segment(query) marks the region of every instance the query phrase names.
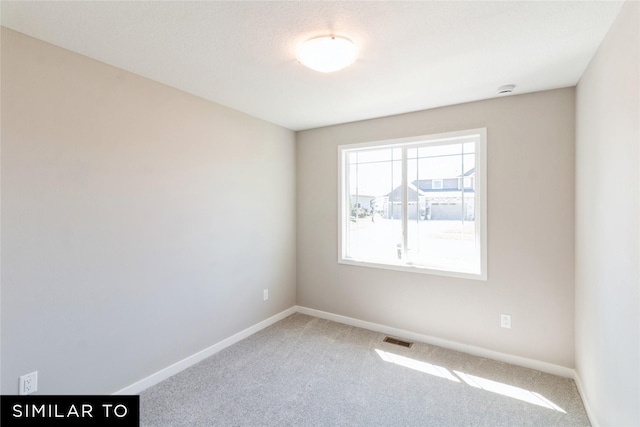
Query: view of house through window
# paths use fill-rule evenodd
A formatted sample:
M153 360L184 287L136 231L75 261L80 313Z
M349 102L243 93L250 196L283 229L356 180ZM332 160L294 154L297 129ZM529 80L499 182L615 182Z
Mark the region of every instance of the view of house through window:
M484 234L486 217L484 213L485 131L481 129L397 141L340 147L341 175L341 262L417 270L434 273L486 279L485 242Z

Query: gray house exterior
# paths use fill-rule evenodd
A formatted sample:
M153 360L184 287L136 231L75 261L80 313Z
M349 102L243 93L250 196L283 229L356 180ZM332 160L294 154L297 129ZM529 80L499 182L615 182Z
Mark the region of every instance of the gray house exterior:
M462 176L431 179L415 180L408 185L408 219L413 220L458 220L473 221L475 209L475 169L471 169ZM400 219L402 215L401 209L402 197L402 187L398 186L390 193L386 195L382 201L382 214L384 218L395 219Z

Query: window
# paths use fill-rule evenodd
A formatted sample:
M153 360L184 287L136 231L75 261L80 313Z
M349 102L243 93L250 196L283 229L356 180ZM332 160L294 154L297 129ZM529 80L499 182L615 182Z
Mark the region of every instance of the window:
M340 194L339 212L340 218L340 263L486 280L486 128L466 131L360 144L339 146Z

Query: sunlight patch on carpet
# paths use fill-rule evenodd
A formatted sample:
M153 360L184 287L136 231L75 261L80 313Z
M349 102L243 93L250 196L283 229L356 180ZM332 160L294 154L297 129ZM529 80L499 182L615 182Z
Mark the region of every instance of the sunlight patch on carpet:
M379 356L385 361L425 373L443 378L459 383L461 381L453 375L449 370L443 367L420 361L410 358L392 353L377 349L375 349Z
M457 371L453 372L467 384L473 387L478 388L512 398L550 409L560 412L565 413L567 412L555 404L538 393L534 392L514 386L464 373Z
M495 381L454 370L453 373L446 368L422 361L378 349L374 349L380 358L386 362L401 366L459 383L462 381L469 386L505 396L542 407L557 411L566 414L566 411L540 394L535 392L518 387Z

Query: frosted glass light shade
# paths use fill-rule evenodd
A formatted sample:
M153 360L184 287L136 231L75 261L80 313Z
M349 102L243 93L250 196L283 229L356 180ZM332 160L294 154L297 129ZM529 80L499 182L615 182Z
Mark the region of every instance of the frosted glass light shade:
M337 36L323 36L308 40L300 46L297 53L297 57L300 63L316 71L328 73L340 70L352 64L356 59L358 54L356 46L348 38Z

